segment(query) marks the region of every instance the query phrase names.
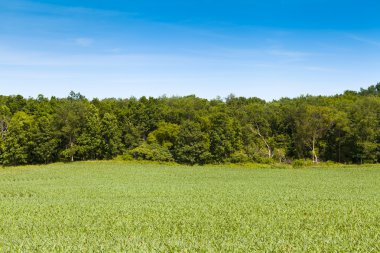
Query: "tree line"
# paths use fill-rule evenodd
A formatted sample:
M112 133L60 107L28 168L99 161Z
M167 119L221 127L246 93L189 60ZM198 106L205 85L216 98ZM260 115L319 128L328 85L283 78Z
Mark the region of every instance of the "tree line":
M255 97L248 98L231 95L224 99L219 98L210 100L199 98L195 96L147 98L107 99L95 99L89 100L79 93L71 92L67 98L45 97L41 94L36 98L25 98L21 96L0 96L0 164L7 165L37 164L61 161L94 160L112 159L119 156L125 159L136 159L158 161L171 161L184 164L231 163L242 163L246 162L269 163L276 162L289 163L297 159L309 159L314 162L325 161L332 161L340 163L376 163L380 161L380 83L358 91L346 91L342 94L331 96L301 96L293 99L285 98L268 102Z

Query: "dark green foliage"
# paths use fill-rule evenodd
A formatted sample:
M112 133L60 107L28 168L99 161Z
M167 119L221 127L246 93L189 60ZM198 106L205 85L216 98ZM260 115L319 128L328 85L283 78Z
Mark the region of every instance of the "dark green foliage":
M9 108L5 105L0 105L0 141L5 140L7 130L9 122L11 117L11 113Z
M263 163L283 162L291 163L294 159L348 163L376 163L380 161L380 84L358 91L345 91L342 95L330 96L302 96L294 99L284 98L277 101L267 102L260 99L229 96L224 100L219 98L211 100L198 98L194 95L182 97L174 97L114 99L95 99L89 101L79 93L71 92L67 98L46 98L40 94L36 99L26 99L21 96L0 96L0 163L8 165L39 163L48 163L58 161L91 160L112 159L117 156L131 154L138 159L170 161L187 164L258 162Z
M202 132L200 124L195 122L189 121L185 121L181 126L178 135L177 141L174 148L175 151L174 154L176 161L181 163L192 164L204 164L211 160L210 147L210 141L209 137L207 133Z
M54 124L53 120L51 116L47 115L48 116L42 116L35 119L33 123L31 131L30 130L31 138L30 146L31 152L31 158L33 163L47 163L52 162L57 159L58 153L58 146L60 142L60 139L58 139L58 134L54 128Z
M30 150L31 140L30 133L32 132L32 128L33 118L22 111L20 111L14 114L9 124L8 130L4 141L2 159L3 164L8 165L17 165L30 163L31 159Z
M296 119L296 141L298 145L300 154L304 150L308 150L313 161L318 163L319 156L318 147L322 147L318 143L328 130L332 128L336 121L335 117L337 114L332 108L324 106L305 105L304 107L300 108L299 116Z
M158 161L167 162L174 161L172 156L168 149L158 144L148 144L144 142L144 143L137 147L129 151L129 154L133 156L134 159L141 160L145 160Z
M210 138L210 152L212 156L212 161L220 163L226 161L236 150L240 148L240 138L238 138L240 129L238 125L234 123L233 118L228 117L225 113L218 113L211 116L210 121L211 121Z
M233 163L242 163L249 162L252 160L249 157L244 151L240 150L238 151L237 151L230 155L229 161Z
M180 130L180 126L176 124L162 122L158 124L158 128L149 134L147 139L148 143L155 143L167 148L168 150L172 149L177 140L178 135Z
M101 120L99 116L98 111L96 107L92 105L86 117L84 124L84 128L80 136L78 137L77 142L78 147L77 150L77 154L81 159L85 160L92 159L90 160L100 159L102 156L102 150L101 148L102 140L101 136L102 130Z
M77 139L81 134L85 126L86 120L88 113L88 100L82 99L80 95L76 95L72 92L70 93L70 97L65 100L60 101L59 105L56 112L56 121L58 129L61 135L62 143L62 147L61 156L65 159L72 161L74 161L74 159L78 154L79 148L77 145Z
M102 157L106 159L110 159L114 157L120 153L121 147L121 132L116 118L113 114L106 113L103 117L101 123L101 133L100 137L101 141L101 146L100 146L102 153Z
M359 94L362 95L366 96L369 95L373 95L377 96L380 95L380 83L375 84L377 85L372 85L370 86L366 89L361 88Z
M140 145L140 143L144 140L142 139L140 131L137 126L133 125L130 121L126 120L120 127L121 133L122 134L121 139L122 144L125 150L126 149L132 149Z
M6 105L10 110L12 114L14 114L19 111L22 111L26 105L27 103L26 99L25 99L20 95L16 95L18 96L11 96L7 97L6 104Z

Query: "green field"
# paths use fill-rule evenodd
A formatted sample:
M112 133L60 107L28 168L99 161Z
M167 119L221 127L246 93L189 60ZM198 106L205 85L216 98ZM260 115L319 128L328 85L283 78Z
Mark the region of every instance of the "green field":
M260 251L291 252L327 252L380 251L380 168L355 168L257 169L218 167L197 167L133 164L113 162L88 162L79 163L9 168L0 169L0 251L76 251L105 251L192 252L196 251L207 252L233 251L237 252Z

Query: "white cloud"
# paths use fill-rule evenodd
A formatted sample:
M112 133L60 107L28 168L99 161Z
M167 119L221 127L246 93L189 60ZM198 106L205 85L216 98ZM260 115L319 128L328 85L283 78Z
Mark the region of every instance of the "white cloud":
M316 66L308 66L304 67L305 70L313 72L326 72L330 73L332 72L336 72L337 70L333 68L322 67Z
M120 48L112 48L108 50L106 50L107 53L118 54L122 53L123 50Z
M348 37L356 41L362 42L366 44L369 44L375 46L380 47L380 42L378 41L373 40L366 38L354 35L348 35Z
M74 39L74 43L79 46L83 47L87 47L91 46L94 42L94 40L90 38L86 38L82 37L84 38L78 38Z
M294 58L303 58L312 55L311 53L307 52L296 51L282 50L270 50L269 53L270 55L283 57Z
M0 1L0 8L4 8L5 10L9 10L28 13L44 13L56 15L72 15L76 14L85 15L110 16L115 16L124 14L131 15L136 15L133 13L127 13L116 10L109 10L89 8L84 7L70 6L55 4L50 4L27 0L13 0L11 1Z

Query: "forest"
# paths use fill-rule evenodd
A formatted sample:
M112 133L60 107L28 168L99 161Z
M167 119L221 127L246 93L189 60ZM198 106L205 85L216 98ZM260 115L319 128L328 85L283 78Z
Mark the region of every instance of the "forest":
M268 102L255 97L248 98L231 95L223 99L219 98L208 100L194 96L172 97L162 96L157 98L149 97L118 99L114 98L89 100L79 93L71 92L67 98L47 97L40 95L35 98L25 98L20 95L10 96L0 96L0 164L7 165L40 164L61 161L98 160L106 160L115 158L159 161L193 165L231 163L291 163L298 160L305 160L316 163L323 161L350 164L375 163L380 162L380 83L358 91L346 91L341 94L332 96L302 96L295 98L284 98Z

